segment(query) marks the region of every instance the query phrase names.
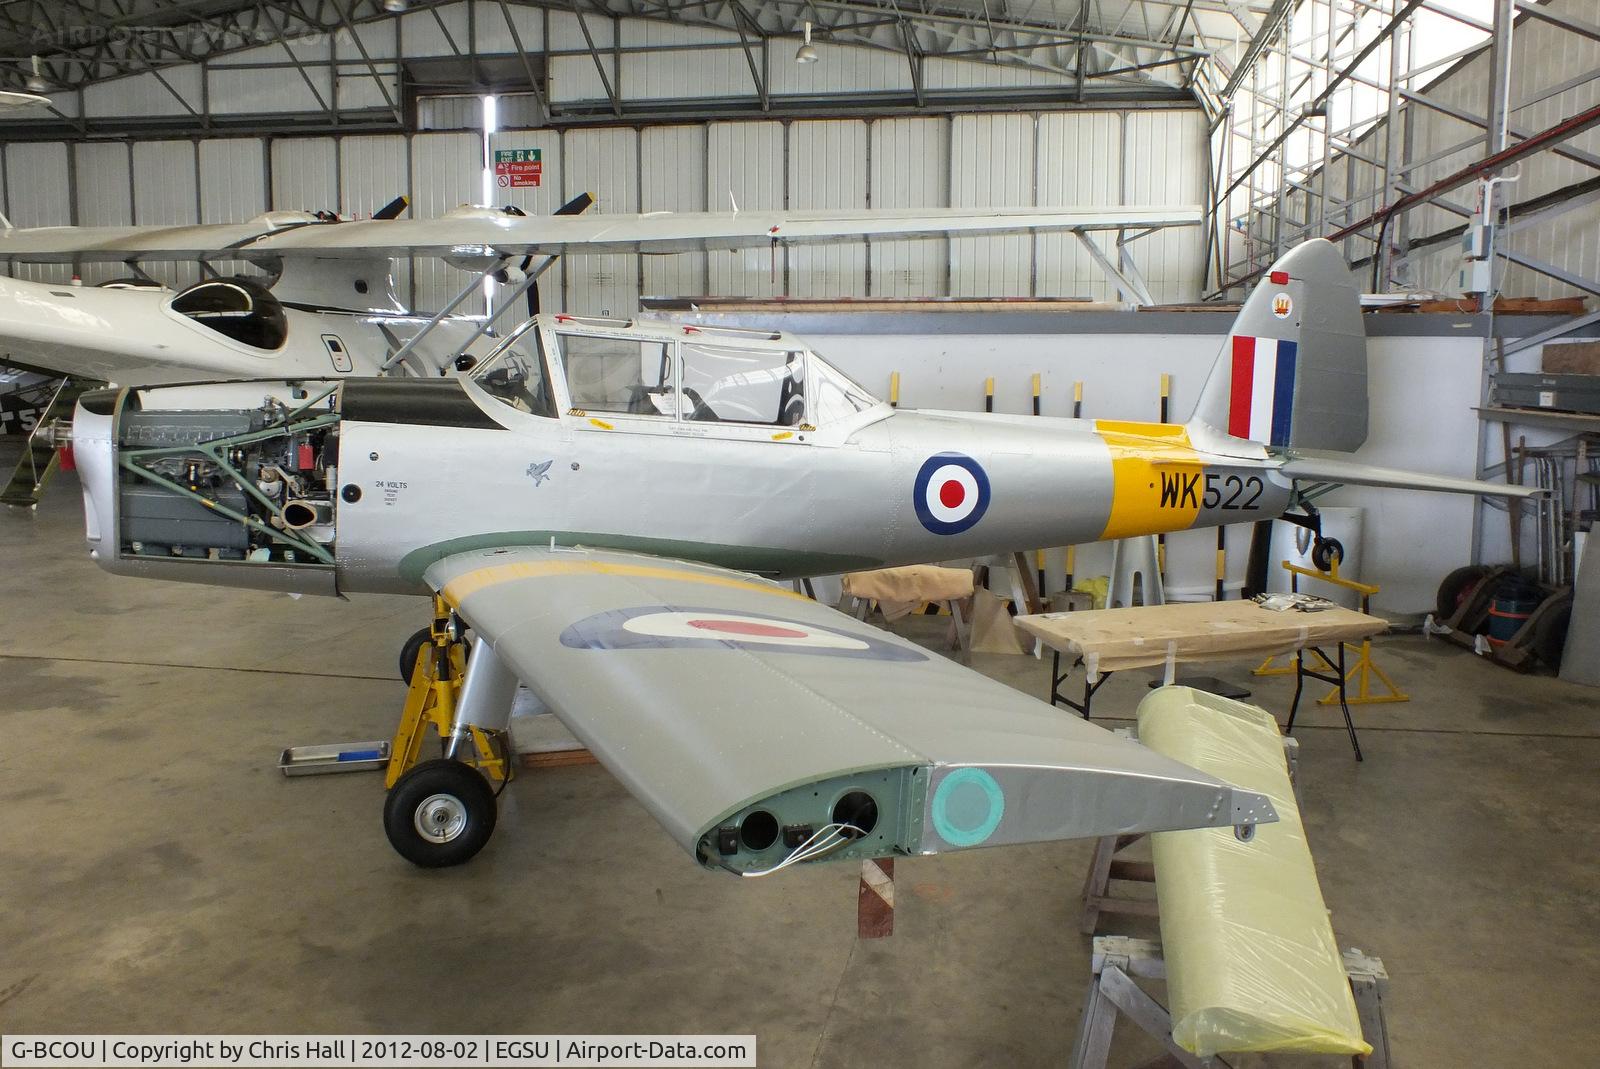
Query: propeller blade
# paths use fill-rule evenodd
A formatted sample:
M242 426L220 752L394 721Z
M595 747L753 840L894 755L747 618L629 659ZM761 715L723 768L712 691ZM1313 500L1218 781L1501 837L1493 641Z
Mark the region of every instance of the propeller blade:
M559 216L578 215L586 211L594 202L593 196L586 192L572 199L554 211L554 215Z
M594 204L594 197L586 192L572 199L555 210L552 214L558 216L568 216L581 214ZM541 309L540 285L536 279L528 288L526 292L528 316L538 315ZM533 256L526 256L521 263L521 271L528 272L532 264Z
M390 327L380 321L376 324L377 328L384 337L389 347L385 358L391 357L402 348L404 343Z
M389 220L398 218L409 206L409 200L404 194L395 198L372 214L372 218L376 220Z

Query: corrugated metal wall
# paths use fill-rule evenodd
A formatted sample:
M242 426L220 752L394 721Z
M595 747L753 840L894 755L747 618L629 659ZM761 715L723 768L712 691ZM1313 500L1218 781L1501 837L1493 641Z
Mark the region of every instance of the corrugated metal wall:
M792 209L1199 204L1204 180L1203 125L1198 111L1166 110L1124 114L1098 111L959 115L952 118L713 123L665 127L500 131L493 148L541 148L543 173L540 187L497 190L496 201L543 215L584 191L597 196L596 212ZM416 217L431 217L482 198L481 139L468 131L418 134L86 144L64 145L19 143L5 146L1 198L15 225L65 224L99 225L240 221L272 209L325 209L365 217L397 195L409 195ZM586 313L630 314L640 295L837 296L1075 296L1115 299L1116 292L1073 237L1050 236L883 242L860 246L648 256L575 256L547 273L541 288L547 307ZM1191 300L1198 295L1201 247L1198 227L1145 238L1130 246L1158 301ZM466 275L439 262L399 266L396 292L422 311L440 307L465 284ZM92 283L127 272L89 266L83 276ZM65 280L69 269L29 268L27 276ZM167 275L181 285L198 277L192 265ZM1095 238L1115 258L1110 237ZM476 296L463 309L482 311Z
M728 211L736 205L742 210L783 208L785 202L787 170L784 164L785 134L783 125L777 122L711 123L707 135L707 201L711 210ZM768 296L782 293L784 264L779 253L768 249L708 253L710 294Z
M639 212L639 187L638 130L625 128L572 131L564 138L561 202L588 191L605 210L621 213ZM640 293L639 256L611 254L564 257L565 306L571 309L607 316L629 316L637 309Z
M68 147L60 144L37 143L4 145L4 171L5 215L17 227L64 225L74 222L72 199L69 195L70 160ZM15 276L34 280L63 281L71 274L70 269L43 265L21 265L14 269Z
M867 158L869 126L857 121L821 121L795 124L789 128L787 179L788 207L795 210L861 210L869 207ZM865 245L841 245L790 249L787 254L788 294L797 297L866 296L867 288Z
M870 188L873 207L909 209L950 205L950 120L939 118L886 119L872 124L869 142L871 147ZM872 293L890 298L950 294L950 241L940 240L873 242L870 257Z
M709 132L705 125L648 127L640 132L640 211L647 212L675 210L698 211L708 210L707 147ZM706 293L709 289L707 256L704 252L642 257L643 292L650 295Z

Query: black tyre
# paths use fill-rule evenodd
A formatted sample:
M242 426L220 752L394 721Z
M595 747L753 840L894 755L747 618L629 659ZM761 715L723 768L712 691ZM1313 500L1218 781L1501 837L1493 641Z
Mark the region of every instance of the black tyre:
M1559 608L1543 614L1534 624L1532 635L1532 647L1539 660L1553 671L1559 671L1570 621L1571 605L1564 605Z
M1482 565L1469 565L1454 570L1446 576L1439 586L1436 597L1435 618L1441 624L1454 615L1461 605L1473 592L1491 569Z
M402 681L407 683L411 682L418 658L431 641L431 629L425 626L411 635L403 645L399 657L399 674Z
M383 828L392 846L403 857L419 867L436 868L462 864L477 854L488 841L495 827L497 811L494 793L483 776L475 769L456 760L438 759L418 764L401 777L385 798Z
M1335 561L1341 561L1345 558L1342 544L1336 538L1318 539L1312 548L1311 559L1314 567L1323 572L1330 572Z

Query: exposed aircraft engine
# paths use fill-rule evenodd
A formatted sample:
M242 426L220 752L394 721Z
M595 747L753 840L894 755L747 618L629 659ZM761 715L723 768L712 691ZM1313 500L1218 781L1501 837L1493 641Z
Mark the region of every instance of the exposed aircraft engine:
M332 593L338 453L337 385L314 384L314 390L286 383L263 396L263 383L176 387L160 391L161 409L142 407L145 391L101 391L83 397L74 428L75 450L84 453L84 486L96 559L109 570L172 579L207 580L206 566L233 566L239 570L238 585ZM307 570L327 577L294 577Z

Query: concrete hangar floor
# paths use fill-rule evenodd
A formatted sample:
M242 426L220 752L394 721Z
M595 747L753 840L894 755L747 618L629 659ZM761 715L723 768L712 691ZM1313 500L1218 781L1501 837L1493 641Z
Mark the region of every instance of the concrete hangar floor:
M283 745L386 737L401 709L395 652L426 612L422 599L365 597L350 603L111 578L85 557L76 482L64 476L34 515L0 509L0 619L0 1026L0 1032L757 1032L762 1066L1065 1065L1089 975L1089 938L1077 934L1077 899L1091 844L1053 844L899 861L896 934L866 943L855 938L856 865L820 865L753 882L703 871L691 862L601 767L527 771L506 791L495 841L465 868L416 870L391 851L380 826L381 784L375 774L285 780L274 766ZM1393 978L1388 1014L1396 1063L1409 1067L1590 1063L1600 1042L1600 889L1600 703L1592 691L1500 669L1448 644L1395 637L1382 654L1414 701L1356 708L1368 760L1356 766L1336 714L1314 706L1301 720L1303 811L1340 942L1382 956ZM1045 694L1049 661L977 655L976 668L1033 695ZM1094 701L1102 723L1128 717L1145 690L1145 672L1114 676ZM1132 1064L1158 1051L1122 1027L1112 1064ZM1285 710L1292 680L1251 680L1259 704ZM1150 921L1110 917L1100 930L1154 936ZM911 634L935 644L934 622L910 620ZM1304 1058L1243 1064L1318 1065ZM1219 669L1242 679L1249 664Z

